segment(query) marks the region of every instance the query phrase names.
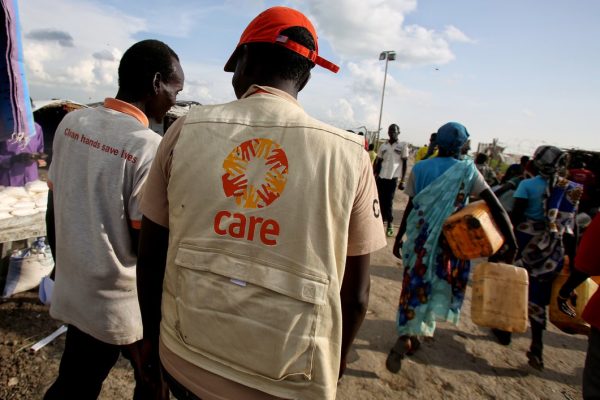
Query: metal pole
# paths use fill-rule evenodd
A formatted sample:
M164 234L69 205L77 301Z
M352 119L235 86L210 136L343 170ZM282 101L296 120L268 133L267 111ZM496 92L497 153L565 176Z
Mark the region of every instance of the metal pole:
M384 100L385 88L386 84L387 72L389 57L389 55L386 51L386 59L384 76L384 80L382 93L380 111L377 134L376 135L376 146L378 146L381 128L381 123L383 106Z

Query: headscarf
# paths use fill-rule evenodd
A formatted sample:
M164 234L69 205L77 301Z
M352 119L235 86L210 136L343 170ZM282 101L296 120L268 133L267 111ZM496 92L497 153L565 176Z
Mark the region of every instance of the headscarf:
M534 153L533 163L539 175L545 178L553 178L556 173L558 172L560 167L566 164L567 157L567 153L555 146L545 145L538 147Z
M453 155L459 154L462 147L469 137L469 134L465 126L456 122L449 122L438 128L437 134L436 143L440 149L445 151Z

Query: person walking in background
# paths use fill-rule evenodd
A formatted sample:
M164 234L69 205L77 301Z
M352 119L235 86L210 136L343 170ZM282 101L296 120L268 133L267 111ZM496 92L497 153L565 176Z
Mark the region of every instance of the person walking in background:
M511 164L507 169L500 182L501 185L504 185L508 181L514 178L514 177L523 176L525 171L526 167L530 160L529 156L524 155L520 159L520 163Z
M238 100L224 104L192 108L185 118L178 119L164 137L149 175L142 201L143 216L138 267L138 290L144 329L144 342L150 345L143 364L157 365L159 355L172 392L178 399L335 399L338 380L344 373L348 351L366 313L369 290L369 254L387 244L381 226L375 182L364 138L325 124L308 116L295 99L309 79L315 64L335 72L339 68L318 55L317 35L312 24L302 13L287 7L272 7L261 13L246 27L224 70L233 73L232 84Z
M438 153L436 142L437 133L432 133L429 140L429 144L422 147L417 151L415 158L415 163L428 158L436 157Z
M574 261L574 266L568 279L561 288L557 299L559 310L572 317L576 316L575 311L567 302L574 297L573 291L590 276L596 276L600 275L600 237L600 214L597 214L585 232L578 247ZM588 348L583 374L583 399L600 399L600 291L597 291L588 302L583 312L582 318L591 325L591 332L589 337Z
M374 149L374 144L370 143L368 149L369 157L372 165L373 165L377 157L377 154L375 150Z
M475 159L475 165L484 178L486 182L489 186L493 186L497 185L498 181L496 175L492 169L488 164L488 156L484 153L478 153Z
M409 199L393 248L394 255L402 260L404 271L401 294L397 313L396 326L399 337L389 353L386 362L387 369L395 373L399 371L404 354L412 355L420 347L419 336L433 337L437 321L446 321L458 324L460 312L466 289L470 270L470 262L457 259L442 242L441 232L444 221L454 212L463 207L471 196L478 196L488 204L494 220L505 238L505 247L501 256L508 263L512 262L516 249L516 242L508 216L471 160L460 160L461 150L469 135L465 126L455 122L450 122L439 128L437 134L438 156L418 163L412 169L405 191Z
M377 187L383 220L387 225L386 235L389 237L393 236L394 231L392 226L393 216L393 201L397 187L403 191L407 166L407 162L409 155L409 147L407 143L403 142L398 142L398 137L400 133L400 128L395 124L391 124L388 129L389 140L381 145L378 151L375 163L374 170L377 181ZM400 176L400 183L397 182Z
M582 185L583 187L583 193L580 204L579 211L590 214L594 201L593 197L597 190L597 183L595 174L587 168L585 162L578 159L571 162L569 166L568 175L569 179Z
M528 311L532 338L530 348L526 354L532 367L543 371L543 332L546 327L546 310L550 300L553 281L562 269L565 254L574 255L574 248L566 248L567 244L573 245L576 240L566 240L567 235L574 235L575 216L582 191L582 186L558 176L566 168L567 153L554 146L540 146L535 151L533 161L536 177L522 180L514 194L515 201L511 215L519 248L515 265L526 269L529 276L529 298ZM501 344L508 345L511 341L511 334L494 328L493 332Z
M495 194L498 198L504 208L507 212L511 213L515 202L514 194L521 181L525 178L525 174L526 166L529 161L529 157L524 155L521 159L521 164L512 164L507 170L501 180L499 185L495 186L493 189Z
M68 323L66 340L57 378L46 393L44 400L75 399L96 399L101 390L103 382L121 353L132 362L136 384L133 399L149 399L154 390L144 377L147 366L139 365L142 325L136 290L136 262L141 215L139 204L143 186L161 137L148 128L150 118L161 120L176 100L176 96L183 88L184 78L178 57L170 47L158 40L144 40L133 45L124 54L118 67L119 87L116 98L107 98L101 107L83 109L67 114L58 126L53 144L53 161L50 167L48 183L53 206L48 210L53 216L56 246L56 272L50 310L51 317Z

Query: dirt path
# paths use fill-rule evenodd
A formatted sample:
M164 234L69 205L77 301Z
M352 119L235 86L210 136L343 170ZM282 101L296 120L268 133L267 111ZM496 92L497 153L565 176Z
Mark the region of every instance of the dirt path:
M372 284L369 311L351 353L347 373L339 387L337 398L341 400L432 399L580 399L582 370L587 344L587 337L565 335L551 325L545 336L545 371L540 373L528 367L525 352L529 345L529 333L515 336L511 345L507 347L497 344L487 329L477 327L470 321L470 288L463 309L463 317L458 327L440 323L434 339L424 342L421 351L411 358L405 359L400 373L394 374L387 371L384 364L387 352L395 340L395 306L399 298L401 270L391 252L393 239L389 238L387 247L372 256ZM64 336L35 354L28 353L27 346L49 334L61 324L49 318L47 308L38 303L36 293L29 292L0 303L0 399L15 399L22 400L39 399L56 375L64 341ZM106 381L100 398L104 400L130 399L133 389L133 376L126 361L121 359ZM407 198L398 192L395 202L395 222L398 223Z

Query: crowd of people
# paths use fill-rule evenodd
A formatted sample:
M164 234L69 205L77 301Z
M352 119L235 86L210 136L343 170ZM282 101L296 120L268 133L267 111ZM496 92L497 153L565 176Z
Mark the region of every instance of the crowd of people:
M169 399L169 393L180 399L334 399L350 347L366 315L370 285L370 254L386 246L388 237L396 235L392 252L405 266L396 321L398 338L387 357L386 368L399 373L404 356L418 352L421 337L434 336L437 320L458 323L469 277L470 261L457 259L442 241L442 222L474 198L484 200L506 243L492 259L525 267L530 275L531 348L527 354L532 367L543 369L542 338L550 287L567 254L573 258L575 267L558 300L564 313L574 315L569 303L574 288L591 274L600 273L594 243L600 231L597 215L578 246L574 219L583 186L563 177L567 159L563 150L547 145L495 182L484 167L486 160L469 158L470 140L466 127L453 121L441 126L417 155L417 162L409 173L409 144L399 141L400 127L393 123L388 130L389 140L378 147L359 136L318 121L304 111L296 99L316 65L336 73L339 67L319 55L317 35L311 22L300 12L283 6L266 9L249 23L223 69L231 74L237 100L225 104L194 107L170 126L163 139L149 128L151 121L160 122L184 86L185 77L177 53L162 41L144 39L124 52L118 71L119 91L100 106L68 113L56 130L49 174L48 234L56 259L50 314L69 325L57 378L43 399L97 399L104 381L121 354L130 361L135 377L134 399ZM597 318L598 296L584 317L593 325L584 376L584 397L600 396L600 324ZM410 197L397 232L393 231L393 201L397 189ZM510 332L494 331L502 344L510 344ZM583 179L590 180L580 166L572 166Z
M463 208L469 200L482 199L487 203L492 218L504 238L504 246L489 259L525 268L529 276L528 313L531 331L531 345L526 355L532 368L543 370L543 333L546 327L547 309L551 301L556 301L560 310L571 317L576 317L570 301L575 301L574 289L591 275L600 272L596 248L590 243L598 240L598 225L600 221L595 198L595 176L580 162L570 163L569 153L554 146L540 146L531 157L523 155L519 163L510 165L500 179L488 164L488 155L478 154L474 161L464 155L469 136L466 127L451 121L431 135L429 144L418 151L404 191L409 198L393 247L393 254L402 260L404 272L396 321L398 339L387 356L386 367L392 372L399 372L404 355L413 355L420 347L420 337L433 337L437 321L458 323L470 270L470 261L456 258L441 235L444 222L453 213ZM598 293L590 302L584 317L592 326L584 373L583 392L585 398L597 398L600 394L598 331L600 325L596 316L600 299ZM565 260L572 260L573 267L566 283L562 286L556 299L551 298L553 282L563 268ZM384 150L378 160L394 165L394 174L399 175L401 156L387 157ZM501 345L510 345L512 333L496 329L491 330ZM381 205L387 204L389 193L384 189L379 192ZM581 240L580 234L587 228L577 221L590 221L595 214L592 224ZM380 170L375 163L374 172L380 189ZM578 215L578 207L585 193L587 201ZM390 144L395 142L395 135L390 134Z

